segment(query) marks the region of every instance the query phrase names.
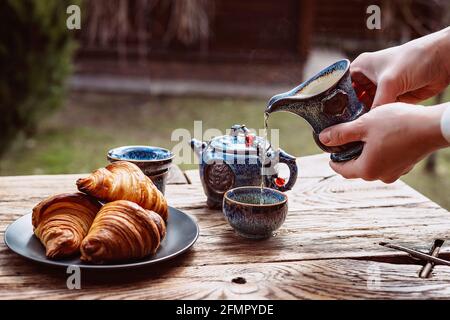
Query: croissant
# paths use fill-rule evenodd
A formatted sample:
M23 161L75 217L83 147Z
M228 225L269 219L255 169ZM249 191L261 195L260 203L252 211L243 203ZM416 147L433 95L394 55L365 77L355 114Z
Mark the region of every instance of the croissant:
M161 241L165 238L166 232L166 224L162 217L156 213L152 211L144 209L156 225L158 229L160 235L160 239Z
M144 209L135 203L127 200L119 200L105 204L97 215L87 235L81 245L81 260L93 263L100 263L133 259L138 259L151 254L155 254L165 233L165 223L159 215L153 212Z
M159 214L166 222L168 217L168 207L167 202L162 193L156 187L153 183L135 164L124 161L116 161L104 168L97 169L86 178L78 179L76 183L80 191L91 195L103 201L108 202L119 200L128 200L136 203L146 209L151 210Z
M95 217L101 206L99 202L87 195L80 193L66 193L53 196L46 199L41 202L33 208L32 219L32 223L35 234L46 248L46 256L54 259L66 257L79 253L80 246L83 239L87 234Z

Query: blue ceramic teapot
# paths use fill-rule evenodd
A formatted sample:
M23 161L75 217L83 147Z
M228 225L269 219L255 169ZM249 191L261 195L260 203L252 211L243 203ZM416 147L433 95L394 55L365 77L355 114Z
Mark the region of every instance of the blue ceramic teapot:
M191 140L191 147L198 156L200 161L199 166L200 176L204 191L207 197L207 205L211 208L221 208L224 193L230 189L242 186L260 186L262 181L262 163L264 162L263 176L265 186L282 191L291 190L297 179L297 171L296 158L288 154L281 149L273 150L271 146L264 138L252 135L244 125L234 125L231 129L230 135L219 136L214 138L208 142L204 142L194 139ZM285 182L278 177L276 163L285 163L289 169L289 179Z

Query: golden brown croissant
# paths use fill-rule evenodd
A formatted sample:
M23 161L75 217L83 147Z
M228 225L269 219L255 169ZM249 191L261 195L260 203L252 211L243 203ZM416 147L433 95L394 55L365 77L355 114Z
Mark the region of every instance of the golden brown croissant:
M97 215L90 229L88 234L83 241L81 247L81 260L93 263L99 263L141 258L155 253L165 232L165 224L162 218L156 213L144 209L135 203L127 200L119 200L105 204Z
M160 239L161 241L165 238L166 232L166 224L162 217L158 214L153 211L149 210L145 210L156 225L158 229L160 235Z
M167 202L162 193L156 187L153 183L135 164L124 161L118 161L109 165L105 168L98 169L85 178L78 179L76 183L79 190L95 197L101 200L108 202L119 200L128 200L136 203L146 209L151 210L157 213L166 221L168 217L168 207Z
M82 240L87 234L95 217L101 206L99 202L87 195L80 193L67 193L53 196L46 199L41 202L33 208L32 219L32 223L35 234L46 248L46 256L53 259L66 257L78 253Z

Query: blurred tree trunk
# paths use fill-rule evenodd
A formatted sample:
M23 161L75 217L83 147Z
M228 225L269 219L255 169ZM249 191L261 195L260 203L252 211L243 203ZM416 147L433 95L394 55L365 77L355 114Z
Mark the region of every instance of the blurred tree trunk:
M0 131L0 155L8 150L7 149L19 134L24 134L28 137L34 134L40 121L45 118L53 111L60 107L65 96L66 90L66 80L72 69L71 59L75 46L72 33L65 28L67 16L66 10L70 4L80 4L79 0L53 0L41 1L25 0L21 1L11 0L1 0L0 5Z

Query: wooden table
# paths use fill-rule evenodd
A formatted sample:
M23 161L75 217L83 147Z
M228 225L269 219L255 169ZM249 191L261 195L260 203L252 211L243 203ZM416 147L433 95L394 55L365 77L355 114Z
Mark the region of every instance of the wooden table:
M450 267L435 266L431 279L422 279L417 276L421 266L405 254L378 246L379 241L388 241L428 251L436 238L446 238L450 230L450 216L448 212L400 181L389 185L378 182L365 182L361 180L346 180L330 171L326 154L299 158L299 180L293 190L289 192L289 213L286 222L273 238L261 241L245 240L236 235L228 225L220 212L207 209L197 170L185 172L188 181L181 175L173 176L166 192L169 204L192 215L200 225L200 238L191 250L170 262L131 271L109 272L82 271L82 289L69 290L66 286L66 271L32 263L10 252L3 243L4 230L11 222L30 211L37 202L51 194L76 190L74 182L80 175L0 177L0 299L118 299L248 299L294 299L401 298L450 298ZM449 247L445 243L440 257L448 259L450 255Z

